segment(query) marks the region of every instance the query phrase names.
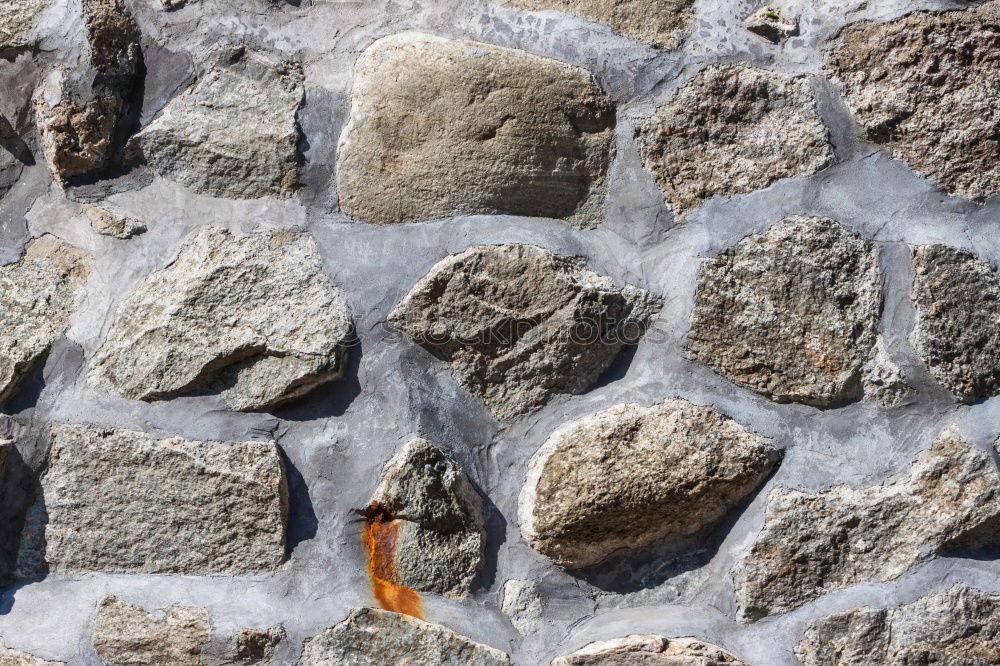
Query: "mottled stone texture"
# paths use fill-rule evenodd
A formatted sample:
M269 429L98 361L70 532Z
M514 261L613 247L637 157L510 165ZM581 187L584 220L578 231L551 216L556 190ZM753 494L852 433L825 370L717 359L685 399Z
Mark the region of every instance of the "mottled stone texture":
M178 437L160 439L146 433L81 425L53 425L47 469L41 479L42 496L31 511L22 542L19 566L23 576L40 571L100 571L199 574L219 573L244 574L274 570L284 561L288 503L284 467L274 442L245 442L231 443L186 440Z
M450 362L452 375L465 389L482 399L495 417L508 419L543 405L556 393L580 393L592 385L626 345L639 341L661 307L658 299L633 286L618 287L609 279L585 269L580 259L555 255L534 245L513 244L475 247L440 261L420 280L389 315L388 323L440 358Z
M253 199L268 196L287 196L297 188L300 134L295 116L304 99L303 71L297 62L239 47L226 47L213 54L213 66L204 77L168 104L152 122L131 140L129 145L130 157L144 161L164 176L203 194L220 197Z
M508 618L520 635L530 635L541 630L545 603L536 583L530 580L512 579L506 581L502 587L501 610Z
M507 214L572 219L583 227L598 223L607 170L612 156L614 108L585 70L517 50L468 41L455 41L414 33L404 33L379 40L364 52L356 64L350 120L339 142L338 185L341 206L348 215L370 223L412 222L465 214Z
M827 131L816 111L816 100L808 77L787 75L738 64L708 66L678 90L671 103L637 128L636 136L643 162L663 192L666 203L676 215L682 218L710 198L717 196L731 197L767 187L779 179L815 173L834 158Z
M352 327L349 312L342 293L324 275L314 241L307 235L286 231L262 231L237 237L222 229L210 228L198 232L185 244L174 262L149 276L119 307L103 344L90 360L89 383L132 399L159 400L201 389L219 390L231 408L239 410L264 409L301 397L316 387L337 379L342 373L347 342Z
M11 0L0 3L0 51L7 49L30 47L30 42L26 38L26 34L37 15L49 5L52 0Z
M916 171L935 180L946 192L981 201L1000 190L1000 2L989 2L979 7L942 13L916 12L886 23L859 22L843 29L826 54L826 64L843 86L846 101L871 142L883 144Z
M96 206L87 204L84 208L84 212L90 222L92 227L97 233L121 239L127 239L146 231L146 226L141 222L131 217L120 215Z
M719 647L692 637L670 638L654 635L630 635L624 638L594 642L571 654L553 660L550 666L748 666L745 662Z
M673 49L679 47L691 31L695 14L693 0L498 0L498 3L517 9L538 11L555 10L578 15L589 20L606 23L625 36L651 45L658 48Z
M1000 393L1000 276L992 266L969 252L942 245L928 245L913 248L914 279L911 293L916 314L910 342L932 376L960 401L969 402Z
M791 216L760 234L749 235L734 246L705 261L699 271L687 345L691 356L713 367L736 384L779 402L796 401L825 408L860 396L863 392L888 405L899 399L904 380L878 343L877 326L881 300L881 280L876 250L871 243L850 232L831 219Z
M671 400L656 406L620 405L563 426L548 439L530 463L527 482L520 496L519 520L523 537L529 544L564 567L577 568L598 563L619 549L640 547L666 537L691 534L721 518L764 479L778 461L778 452L769 442L709 407L700 407L683 400Z
M298 666L328 666L332 664L348 666L407 666L411 664L433 664L437 666L509 666L511 662L506 654L496 649L477 643L440 625L433 624L405 615L374 609L354 609L344 621L307 640Z
M0 666L66 666L65 662L60 662L48 661L23 652L5 647L2 639L0 639Z
M795 649L795 654L804 666L867 666L874 664L901 666L932 664L936 666L994 666L1000 663L1000 597L992 596L959 583L947 590L927 595L910 604L888 609L859 608L809 622L804 639Z
M915 458L909 479L860 489L843 486L814 492L777 488L769 496L764 525L750 549L733 571L740 619L751 620L796 608L826 593L866 581L890 581L898 578L916 564L952 548L993 544L1000 542L1000 479L991 458L948 431Z
M207 612L200 608L173 606L164 610L162 619L116 597L112 596L104 598L99 606L93 638L94 650L106 666L150 666L155 664L166 666L202 666L202 650L209 640L211 629Z
M233 645L237 664L271 664L277 647L286 637L286 632L283 626L277 625L264 629L243 629L233 638Z

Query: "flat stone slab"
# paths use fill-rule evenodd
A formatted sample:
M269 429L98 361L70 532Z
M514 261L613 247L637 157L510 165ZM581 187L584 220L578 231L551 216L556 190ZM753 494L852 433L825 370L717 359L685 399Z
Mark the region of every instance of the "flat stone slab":
M745 666L749 666L734 655L719 647L693 637L670 638L654 635L630 635L623 638L594 642L571 654L554 659L550 666L640 666Z

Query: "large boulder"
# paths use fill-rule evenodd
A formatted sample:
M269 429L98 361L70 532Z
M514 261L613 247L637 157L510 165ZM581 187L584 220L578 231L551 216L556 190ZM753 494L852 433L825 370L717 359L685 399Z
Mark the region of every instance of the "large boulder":
M99 606L93 638L93 647L105 666L149 666L156 664L175 666L203 666L202 652L209 640L211 628L207 612L203 608L172 606L163 611L163 617L159 618L134 605L113 596L103 598Z
M614 108L586 70L514 49L467 41L451 40L415 33L404 33L378 40L362 54L356 66L350 118L340 140L337 174L341 208L350 216L369 223L413 222L466 214L504 214L571 219L583 227L597 224L613 150Z
M694 637L668 638L656 635L630 635L623 638L594 642L571 654L557 658L551 662L551 666L747 666L745 662L723 649Z

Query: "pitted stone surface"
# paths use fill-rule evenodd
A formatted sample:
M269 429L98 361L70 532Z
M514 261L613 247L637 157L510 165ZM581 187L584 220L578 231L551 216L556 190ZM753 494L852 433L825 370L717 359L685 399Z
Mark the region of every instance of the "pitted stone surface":
M523 537L533 547L566 568L578 568L596 564L620 549L640 547L669 536L689 535L718 520L761 483L778 461L778 453L771 443L714 410L677 399L647 408L636 404L620 405L567 424L552 434L530 462L527 482L520 496L519 521Z
M752 546L733 570L740 619L755 620L767 615L790 611L826 593L866 581L894 581L916 564L951 548L997 544L1000 539L1000 479L989 456L960 439L953 430L948 430L916 457L908 479L860 489L842 486L814 492L777 488L769 495L764 524Z
M788 75L741 65L710 65L678 90L670 104L662 108L638 128L636 134L644 165L652 174L673 213L682 218L714 196L731 197L767 187L779 179L812 174L831 163L833 153L826 129L817 113L815 96L808 77Z
M272 664L276 649L280 643L286 639L287 635L283 626L277 625L264 629L243 629L233 638L233 646L237 663L244 664L258 664L265 665Z
M30 46L26 35L37 15L49 5L52 0L12 0L12 1L0 3L0 50L25 47Z
M935 180L944 191L980 201L1000 191L1000 1L958 11L942 12L915 12L886 23L861 22L845 27L826 55L826 65L842 83L846 101L870 140L887 147L914 170Z
M350 119L339 144L338 185L341 206L348 215L369 223L400 223L471 214L506 214L571 219L581 226L597 225L613 148L614 107L585 70L517 50L468 41L454 41L416 33L404 33L379 40L363 53L356 66Z
M344 621L307 640L298 666L326 666L333 664L348 666L406 666L410 664L434 664L438 666L510 666L510 658L499 650L477 643L440 625L432 624L409 616L376 609L354 609Z
M483 500L471 484L459 465L426 440L414 438L387 463L368 508L371 520L391 521L395 538L391 554L386 554L391 561L391 583L415 590L434 592L459 597L466 595L483 565L486 545L486 530Z
M927 595L910 604L888 609L858 608L810 622L805 633L805 638L795 649L796 656L804 666L847 666L931 664L938 666L991 666L1000 663L1000 596L993 596L959 583L947 590Z
M938 244L913 248L914 281L911 294L915 307L915 322L911 337L911 344L933 377L960 401L969 402L1000 393L1000 276L990 264L966 251Z
M552 666L640 666L748 666L745 662L719 647L693 637L670 638L654 635L631 635L624 638L594 642L575 652L552 661Z
M226 573L245 574L274 570L285 560L285 534L289 509L284 467L274 442L220 442L187 440L177 437L163 439L141 432L82 425L53 425L51 430L48 466L42 478L42 496L32 509L22 542L19 566L22 576L39 571L100 571L192 574Z
M94 205L86 204L84 208L84 212L90 221L92 227L97 233L121 239L127 239L146 231L146 226L141 222L133 218L117 214Z
M634 286L618 287L609 279L585 269L580 259L555 255L534 245L479 245L440 261L419 281L389 315L388 323L440 358L450 362L452 376L467 390L480 398L497 418L510 418L544 405L556 393L580 393L592 385L626 345L639 341L661 307L659 299Z
M182 248L175 262L149 276L119 307L105 341L91 359L88 380L92 386L107 389L130 399L159 400L205 388L219 390L231 408L240 410L265 409L302 396L322 384L333 381L341 375L352 321L343 295L323 274L319 255L311 236L287 231L262 231L237 237L222 229L208 228L196 233Z
M152 122L130 141L129 150L133 157L147 163L165 177L178 182L199 193L219 197L255 199L266 196L286 197L296 190L300 160L298 149L300 138L296 115L304 99L303 71L297 62L238 47L227 47L216 52L212 69L193 86L170 102Z
M149 666L155 664L174 666L203 666L202 651L209 640L211 627L207 612L201 608L172 606L164 610L162 619L116 597L110 596L103 599L99 606L93 638L93 647L106 666Z
M703 262L699 272L687 344L691 356L709 365L735 383L779 402L797 402L826 407L860 396L863 390L878 401L891 404L905 394L901 375L878 344L877 328L881 299L881 280L876 250L871 243L850 232L831 219L791 216L760 234L748 235L734 246Z
M66 666L65 662L58 662L48 661L23 652L5 647L2 639L0 639L0 666Z

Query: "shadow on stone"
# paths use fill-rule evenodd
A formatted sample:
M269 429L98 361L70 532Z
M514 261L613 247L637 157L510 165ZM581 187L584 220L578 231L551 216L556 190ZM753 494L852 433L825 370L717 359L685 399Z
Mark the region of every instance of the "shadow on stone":
M297 468L288 457L284 451L279 445L279 453L284 466L288 485L289 501L289 518L286 539L286 549L289 557L299 544L315 537L318 529L318 520L308 490L307 484Z
M5 470L0 482L0 579L0 585L8 586L0 594L0 616L9 613L13 606L16 592L30 583L43 579L49 572L44 560L45 548L45 526L47 522L47 514L36 473L24 459L20 451L14 446L8 457ZM23 551L27 557L18 557Z
M629 370L637 351L638 345L633 344L625 346L611 364L601 375L593 385L587 389L588 392L601 388L624 378Z
M44 377L44 369L47 357L43 357L37 361L25 376L19 381L14 393L2 406L2 413L7 414L16 414L35 407L46 384Z
M347 349L343 373L339 379L318 387L302 398L286 405L282 405L270 410L264 410L281 419L292 421L304 421L343 416L361 392L358 374L363 353L361 341L353 327L346 343Z
M23 141L9 121L2 115L0 115L0 147L8 151L13 157L26 166L31 166L35 164L35 159L28 145Z
M489 497L477 484L470 479L470 482L483 500L486 528L486 551L482 569L473 584L471 589L490 589L496 580L500 548L506 542L507 521L498 508Z

